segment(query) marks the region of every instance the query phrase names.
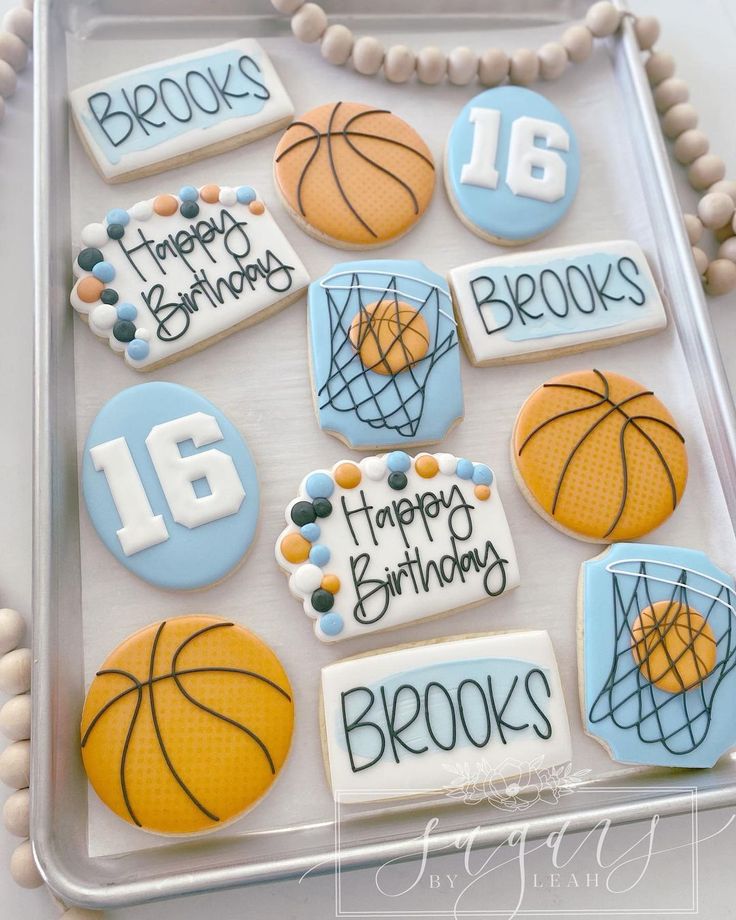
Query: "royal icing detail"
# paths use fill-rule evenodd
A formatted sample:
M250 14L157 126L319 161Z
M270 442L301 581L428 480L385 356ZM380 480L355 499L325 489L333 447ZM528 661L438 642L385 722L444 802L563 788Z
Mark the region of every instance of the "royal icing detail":
M296 120L287 130L276 148L274 166L275 180L285 202L305 230L340 245L356 248L382 245L406 233L419 219L426 209L434 191L435 169L431 151L412 127L391 112L358 103L337 102L315 108Z
M546 233L564 216L574 199L578 184L580 167L578 147L574 131L566 118L549 100L537 93L518 86L506 86L488 90L471 99L461 111L451 130L447 144L445 182L451 202L461 218L476 232L485 237L515 244L533 239Z
M173 589L198 589L223 579L240 563L254 536L259 510L259 493L254 462L238 430L214 405L193 390L173 383L153 382L123 390L103 407L90 428L82 456L82 490L89 515L98 534L111 553L134 574L159 587Z
M387 260L383 261L360 261L338 264L330 272L310 285L308 303L313 382L320 427L334 433L353 448L394 447L440 441L464 413L458 340L449 293L444 280L417 261Z
M88 84L71 92L70 103L74 122L84 145L102 176L109 182L124 181L133 174L151 175L183 162L208 156L220 145L228 149L277 131L293 117L293 106L265 51L253 39L241 39L223 45L156 63Z
M483 602L519 585L519 571L512 538L490 467L446 454L420 454L413 458L400 450L385 455L338 463L329 471L321 470L308 474L286 512L287 525L276 543L276 560L289 575L290 588L314 622L315 635L328 643L395 627Z
M527 360L608 345L665 328L667 320L663 304L644 253L636 243L629 241L611 241L496 257L453 269L447 274L468 354L473 364L480 365Z
M293 697L288 678L276 655L258 637L234 623L210 616L196 615L169 619L136 632L113 651L97 672L88 691L81 719L82 758L89 780L102 801L122 819L145 830L165 834L185 835L216 829L236 819L255 804L273 784L288 754L293 728Z
M613 758L622 762L675 767L711 767L725 751L736 745L736 724L732 718L736 699L736 587L733 577L720 569L702 552L670 546L620 543L582 565L581 616L584 642L581 666L584 687L583 716L587 731L608 748Z
M623 375L593 369L557 376L535 390L519 410L512 438L512 450L517 478L532 507L564 531L582 539L600 542L639 538L664 522L674 511L684 492L688 469L684 439L669 411L650 389Z
M329 762L329 776L333 794L338 801L377 801L404 793L408 795L437 791L450 786L454 775L466 775L470 785L483 763L485 774L507 779L529 770L531 763L544 770L571 761L570 731L556 661L549 635L544 631L523 631L413 645L336 662L322 669L323 728Z
M162 194L126 209L112 208L103 222L87 225L81 232L82 247L72 264L77 278L70 297L73 308L86 317L93 332L107 341L113 350L124 355L126 363L137 370L152 370L252 323L297 299L310 281L305 268L254 189L248 186L224 187L209 184L201 187L183 186L177 195Z

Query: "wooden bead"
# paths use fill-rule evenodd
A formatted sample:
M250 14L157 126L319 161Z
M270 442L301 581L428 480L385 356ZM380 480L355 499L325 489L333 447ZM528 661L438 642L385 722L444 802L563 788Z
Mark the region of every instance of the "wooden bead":
M709 265L709 260L707 254L701 249L697 247L692 247L692 253L698 273L703 276Z
M670 53L664 52L654 52L648 59L645 65L645 69L651 85L655 86L674 75L675 71L675 63L674 58Z
M23 841L11 855L10 866L11 875L16 883L23 888L32 889L39 887L44 883L35 862L30 841Z
M664 113L677 104L686 102L689 97L689 91L686 83L681 79L674 77L670 77L659 84L654 91L653 96L656 107L660 113Z
M467 47L460 46L455 48L449 53L447 61L447 72L449 82L455 85L467 85L473 81L476 77L478 72L478 58L477 54Z
M28 787L30 782L30 741L16 741L0 752L0 782L14 789L20 789Z
M27 45L16 35L6 31L0 32L0 58L8 63L17 73L24 69L28 61L29 54Z
M686 131L693 129L697 126L698 120L698 115L696 110L692 104L688 102L684 102L673 105L664 115L662 119L662 128L665 135L669 138L674 140Z
M23 638L25 631L25 624L23 618L19 612L13 609L8 608L0 609L0 656L17 648Z
M561 41L566 50L568 58L571 62L576 64L584 62L590 57L593 47L593 38L589 29L583 25L573 25L563 33Z
M26 740L30 738L31 720L31 699L29 694L23 694L9 698L0 710L0 732L11 741Z
M0 96L4 98L8 98L14 94L17 88L17 77L15 72L11 66L4 60L0 60Z
M15 7L7 12L2 20L2 28L8 32L15 35L24 42L27 46L31 47L33 38L33 16L32 12L21 7Z
M5 654L0 660L0 692L10 696L26 693L30 690L32 662L32 655L30 649L24 648L19 648Z
M705 274L705 286L706 292L712 296L721 296L729 293L736 288L736 264L726 259L716 259L709 265Z
M723 179L715 183L709 188L708 192L724 192L730 195L736 205L736 180Z
M413 51L405 45L396 45L391 47L387 50L383 65L384 69L384 74L387 80L394 83L405 83L412 77L415 71L415 56Z
M5 802L2 811L3 824L10 834L17 837L29 838L30 797L29 789L25 788L12 793Z
M726 259L735 263L736 265L736 236L732 236L722 242L718 250L717 257L719 259Z
M416 66L417 76L420 82L429 85L435 85L440 83L445 77L447 66L447 61L444 52L439 48L435 46L427 46L420 50L417 56Z
M734 214L734 203L730 196L724 192L714 192L704 195L698 204L698 215L703 225L710 229L717 229L729 224Z
M546 80L553 80L559 78L567 67L568 61L567 52L563 44L559 42L550 42L545 44L538 50L539 68L541 77Z
M658 39L660 35L660 25L658 20L652 16L641 16L636 19L634 25L634 30L639 48L643 51L651 49Z
M293 34L301 41L307 43L313 43L320 39L326 30L327 26L327 17L322 7L315 3L309 1L299 8L292 17L291 26Z
M376 38L369 36L364 36L357 39L353 47L353 65L356 71L364 75L374 75L378 73L382 65L384 57L384 50L383 46Z
M620 25L621 17L621 11L614 6L609 0L599 0L588 9L585 19L586 26L595 37L601 38L609 36L615 33Z
M674 147L674 154L679 163L684 165L688 165L701 156L707 153L709 149L709 141L702 131L695 129L691 129L686 131L677 138Z
M348 61L353 47L354 37L350 29L341 24L335 24L328 27L322 38L320 50L323 58L333 65L343 65Z
M522 48L516 50L511 56L510 60L509 77L510 82L515 85L526 86L530 85L536 81L539 75L539 60L535 52L529 49Z
M489 48L480 54L478 74L480 83L484 86L489 87L493 87L498 85L504 81L508 75L509 67L509 60L507 54L501 50L496 48Z
M303 4L305 0L271 0L273 7L279 12L286 15L293 15Z
M713 154L706 154L697 158L690 166L688 170L688 179L692 187L698 190L705 189L724 178L725 174L725 164L721 158Z
M693 246L697 244L701 238L703 233L703 225L697 215L688 213L684 213L683 217L690 244Z

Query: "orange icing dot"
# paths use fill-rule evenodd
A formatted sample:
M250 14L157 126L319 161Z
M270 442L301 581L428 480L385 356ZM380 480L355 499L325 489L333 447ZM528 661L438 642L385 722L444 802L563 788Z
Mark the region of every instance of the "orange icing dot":
M335 575L328 574L323 577L321 584L321 588L335 595L340 589L340 579Z
M172 216L178 209L178 201L173 195L167 194L156 196L153 203L153 208L156 214L163 216Z
M350 489L355 488L360 482L362 477L360 469L356 464L347 462L339 465L336 470L334 476L336 483L343 488Z
M250 203L249 208L250 212L255 215L260 215L264 213L265 209L264 205L261 201L257 201L257 200Z
M80 300L86 303L92 303L98 301L104 288L104 284L93 276L88 276L78 282L76 292Z
M489 486L480 484L482 485L476 485L474 489L474 493L477 499L481 501L485 501L489 498L491 494L491 490Z
M415 470L421 477L429 479L435 476L440 468L434 456L428 454L417 457L415 463Z
M209 184L204 186L200 190L200 196L202 200L208 203L217 203L219 200L220 189L218 185Z
M290 533L285 536L281 542L280 548L282 554L287 561L294 564L306 561L309 555L311 544L303 537L298 533Z

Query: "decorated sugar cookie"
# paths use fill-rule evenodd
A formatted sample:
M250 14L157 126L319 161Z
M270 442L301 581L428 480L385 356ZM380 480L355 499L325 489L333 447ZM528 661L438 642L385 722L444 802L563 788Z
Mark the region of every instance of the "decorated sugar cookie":
M215 830L243 815L270 790L288 754L293 728L293 700L289 679L274 652L254 634L233 623L204 614L172 618L144 628L127 639L106 658L88 689L81 720L82 757L89 781L102 801L122 819L144 830L161 834L186 835Z
M435 170L431 151L412 127L391 112L360 103L336 102L314 108L293 122L284 134L276 149L274 164L275 181L285 203L301 228L319 239L340 247L361 249L390 243L410 230L426 210L434 190Z
M519 585L519 571L511 533L490 467L446 454L418 454L415 458L400 450L385 455L338 463L330 470L318 470L307 475L286 511L287 526L276 543L276 560L288 575L291 592L302 602L305 613L314 620L314 632L321 641L331 642L394 628L487 601Z
M668 410L650 389L617 373L585 370L556 377L535 390L520 409L512 437L512 458L519 487L533 508L559 530L583 540L602 542L639 538L664 522L677 507L686 485L688 466L684 438Z
M69 93L73 121L83 144L101 175L107 182L116 183L150 175L234 148L276 131L288 123L293 114L292 104L264 49L253 39L241 39L226 44L148 65L85 85Z
M570 731L556 660L547 631L518 631L411 644L338 661L322 669L322 726L331 788L336 799L343 802L370 801L458 789L457 776L464 777L465 786L479 787L490 778L508 780L536 766L538 772L571 761Z
M89 516L100 538L116 559L136 575L158 587L170 589L195 589L218 582L240 565L254 537L259 511L259 491L254 463L242 437L222 412L195 391L173 383L153 382L121 391L102 408L91 426L82 455L82 489Z
M127 364L137 370L150 371L181 358L270 315L296 300L310 281L305 268L254 189L248 186L225 187L209 184L198 188L184 185L177 194L161 194L126 209L113 207L102 222L89 224L81 231L81 247L72 264L76 279L71 295L71 303L97 336L107 341L112 350L123 355Z
M636 243L629 241L612 241L495 257L450 270L448 278L469 359L476 365L531 361L620 343L656 332L666 326L667 320L663 304L644 253Z
M321 428L334 434L352 448L373 449L440 441L464 415L458 339L449 292L443 279L417 261L386 260L342 263L310 285L308 300L312 374L316 407Z
M489 241L504 245L517 245L544 235L560 221L572 204L579 182L580 162L577 141L572 126L555 105L539 94L519 86L505 86L485 91L469 101L461 111L451 130L446 147L445 185L451 202L459 217L471 230Z
M582 640L580 663L583 715L585 730L608 749L614 761L676 767L711 767L726 750L736 746L736 726L733 715L736 699L736 587L733 577L720 569L702 552L670 546L618 543L581 567L579 605Z

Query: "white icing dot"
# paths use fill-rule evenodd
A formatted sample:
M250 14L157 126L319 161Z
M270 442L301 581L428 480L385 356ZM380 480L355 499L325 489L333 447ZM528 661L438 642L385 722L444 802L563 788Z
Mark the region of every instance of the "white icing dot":
M89 317L91 325L96 329L103 332L109 331L114 325L117 320L117 312L114 306L106 304L100 304L90 313Z
M147 221L153 214L153 207L151 201L140 201L133 205L128 212L132 218L141 221Z
M146 341L150 341L150 331L146 329L141 327L142 328L137 328L135 334L135 338L141 340Z
M379 457L372 457L364 460L361 465L365 474L369 479L377 481L383 479L386 473L386 463L384 459Z
M81 240L86 247L102 248L109 240L106 228L102 223L91 223L84 227L81 234Z
M445 475L451 475L455 473L457 466L457 458L453 455L445 453L439 453L434 455L436 460L437 460L440 472Z
M304 594L309 594L319 588L322 581L323 575L322 571L318 566L311 564L305 564L296 569L292 577L294 588Z
M237 195L235 189L228 187L222 187L220 190L219 199L220 203L226 206L234 206L237 202Z

